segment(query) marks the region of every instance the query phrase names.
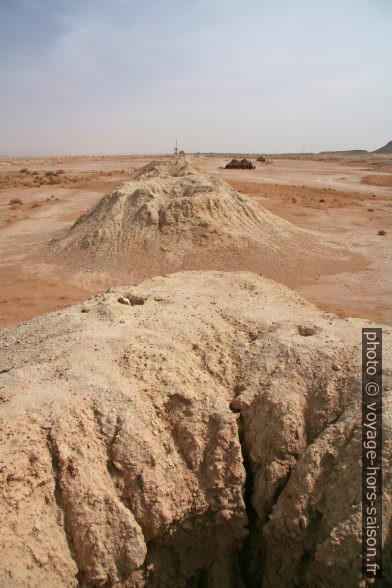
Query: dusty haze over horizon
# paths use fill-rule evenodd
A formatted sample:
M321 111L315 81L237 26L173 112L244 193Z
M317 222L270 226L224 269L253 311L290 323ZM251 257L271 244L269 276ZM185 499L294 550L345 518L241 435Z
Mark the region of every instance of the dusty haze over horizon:
M377 149L392 138L392 79L390 75L392 50L392 4L384 0L346 0L250 1L244 5L232 0L197 0L187 3L176 0L113 0L109 3L102 0L2 0L0 4L0 107L2 114L0 128L0 155L96 154L171 152L176 136L185 151L246 152L290 152L307 151L350 149Z

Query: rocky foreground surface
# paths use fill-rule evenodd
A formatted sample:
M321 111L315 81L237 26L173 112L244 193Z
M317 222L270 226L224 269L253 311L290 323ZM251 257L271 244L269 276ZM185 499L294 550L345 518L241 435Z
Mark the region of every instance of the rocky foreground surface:
M363 320L336 318L319 311L287 289L256 275L190 272L152 279L135 287L111 290L79 305L12 327L0 335L1 455L0 586L7 587L125 586L130 587L346 587L361 586L360 345ZM384 562L385 586L392 585L391 552L391 438L392 421L391 394L384 393ZM390 389L391 330L384 328L385 389ZM117 302L121 296L131 304Z

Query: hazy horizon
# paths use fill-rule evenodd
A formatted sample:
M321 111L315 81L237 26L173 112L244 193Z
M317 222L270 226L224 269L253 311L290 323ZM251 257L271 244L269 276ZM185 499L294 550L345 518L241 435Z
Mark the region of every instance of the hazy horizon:
M197 0L187 3L176 0L113 0L109 3L103 0L1 0L0 5L0 110L0 155L40 155L168 153L172 151L176 136L180 147L190 152L286 153L306 151L311 152L352 149L376 150L392 139L392 79L390 75L392 50L392 5L386 0L332 0L328 3L318 0L277 1L251 0L242 6L229 0Z

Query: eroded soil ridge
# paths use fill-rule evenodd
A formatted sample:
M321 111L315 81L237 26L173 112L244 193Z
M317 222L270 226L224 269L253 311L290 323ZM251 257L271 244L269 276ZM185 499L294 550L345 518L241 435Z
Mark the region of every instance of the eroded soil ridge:
M0 370L1 426L0 478L2 489L0 537L1 554L0 586L31 586L224 587L361 586L361 523L360 334L363 321L337 318L321 312L284 287L249 273L190 272L155 278L132 288L112 289L82 304L14 326L0 334L2 354ZM391 489L388 477L384 481L385 585L392 583L390 553ZM391 332L384 328L385 387L390 386ZM390 398L384 395L384 431L392 428ZM385 434L384 472L391 467L391 435ZM142 301L132 305L118 303L119 297Z

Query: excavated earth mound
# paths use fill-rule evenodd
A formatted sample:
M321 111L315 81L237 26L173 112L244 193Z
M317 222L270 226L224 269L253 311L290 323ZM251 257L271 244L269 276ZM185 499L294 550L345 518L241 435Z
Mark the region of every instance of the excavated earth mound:
M155 161L141 169L136 178L103 197L94 207L85 213L67 230L51 242L50 250L61 260L104 270L126 269L127 275L147 277L180 270L213 269L230 271L246 269L288 283L294 283L297 277L346 270L353 271L356 261L348 251L320 234L301 229L268 212L250 198L239 193L221 180L203 175L188 160Z
M353 318L344 320L322 313L286 288L251 274L186 272L152 279L136 287L110 290L84 303L10 328L0 335L2 353L0 371L1 427L0 586L5 587L66 587L81 586L168 587L348 587L361 586L361 490L360 339L364 322ZM391 330L384 328L384 473L391 469L392 411L390 389ZM392 585L391 550L391 477L384 478L384 586Z

